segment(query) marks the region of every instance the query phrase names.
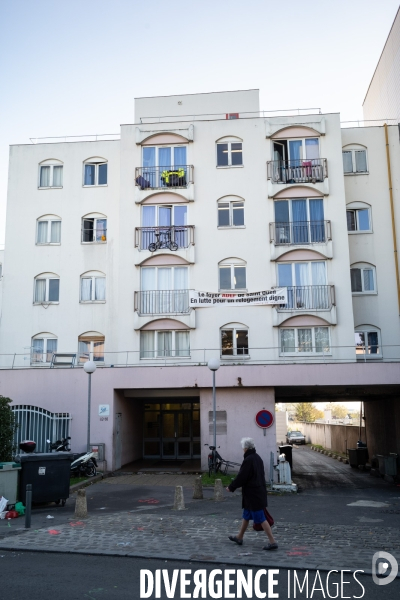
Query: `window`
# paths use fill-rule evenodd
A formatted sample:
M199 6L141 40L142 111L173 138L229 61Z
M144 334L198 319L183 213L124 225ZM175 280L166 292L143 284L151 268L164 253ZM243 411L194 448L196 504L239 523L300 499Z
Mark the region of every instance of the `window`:
M377 355L381 356L380 343L379 337L380 339L379 331L366 326L365 327L359 328L355 331L355 343L356 353L357 357L377 356Z
M326 235L324 217L324 210L323 199L305 199L280 200L274 202L275 214L275 241L279 244L304 244L326 242Z
M62 188L63 184L63 166L61 161L51 160L47 160L42 162L39 166L39 188Z
M361 265L359 266L355 266L351 268L351 286L352 292L356 294L361 293L376 293L376 275L375 268L371 265Z
M36 244L39 245L60 244L61 240L61 218L52 215L39 218L37 221Z
M95 157L84 162L84 177L83 186L98 186L107 185L108 181L108 164L106 160L99 157Z
M57 338L51 334L39 334L32 338L31 349L31 364L51 363L52 358L53 354L57 352Z
M187 213L187 205L177 204L179 205L144 205L142 208L142 227L144 228L141 233L141 249L147 249L150 244L156 242L156 233L160 233L160 242L171 240L176 242L179 248L186 248L188 244ZM176 227L173 232L173 238L171 228ZM157 227L163 229L156 230Z
M319 138L301 138L303 139L275 140L273 142L273 153L274 161L287 161L291 167L299 167L303 166L303 161L307 160L312 161L319 159ZM311 162L309 166L313 166Z
M106 278L103 273L88 273L84 274L81 278L81 283L80 302L105 302L106 284Z
M104 349L105 339L103 335L96 332L89 332L84 334L78 338L78 362L82 364L89 360L92 360L96 362L104 362Z
M244 201L227 201L223 200L218 202L218 227L240 227L244 226Z
M141 270L141 287L139 313L144 314L185 313L189 312L188 283L188 267L177 267L143 267Z
M217 167L232 166L243 166L243 161L242 142L227 141L223 143L217 143Z
M162 331L140 331L140 358L154 358L177 357L190 357L190 331Z
M221 332L221 356L233 356L248 355L249 353L248 338L248 330L244 325L238 324L232 324L232 326L228 325L220 330Z
M288 287L288 304L283 306L287 309L314 309L318 310L329 309L331 305L330 287L326 285L326 265L324 261L314 261L312 262L278 263L278 287Z
M323 353L330 353L330 336L329 327L309 327L305 328L280 328L281 350L281 354L288 354Z
M59 277L53 274L44 274L35 278L34 291L34 304L53 303L59 303L59 287L60 281Z
M107 241L107 220L104 216L98 217L91 217L90 216L82 218L82 243L99 243Z
M370 208L348 208L346 212L347 220L347 230L350 232L367 232L371 231Z
M342 151L344 174L359 173L368 173L367 158L367 152L365 148L358 147L360 148L348 149Z
M244 261L241 260L242 264L219 264L219 290L242 290L246 289L246 267Z

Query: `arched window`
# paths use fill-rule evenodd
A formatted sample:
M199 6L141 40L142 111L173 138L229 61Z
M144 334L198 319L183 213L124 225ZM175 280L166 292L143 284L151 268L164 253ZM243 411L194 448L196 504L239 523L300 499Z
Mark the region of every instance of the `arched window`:
M44 332L36 335L32 337L31 344L31 365L37 364L50 363L52 359L53 354L57 352L57 342L58 344L57 336L51 333Z
M147 323L140 332L140 358L190 357L190 332L185 324L173 319L162 319Z
M59 303L59 297L60 279L58 275L54 273L43 273L35 277L34 284L34 304L42 304Z
M99 271L90 271L81 275L80 296L80 303L93 303L97 302L104 303L106 299L106 278L105 274Z
M218 228L223 228L244 227L244 199L237 196L225 196L218 200Z
M351 285L352 293L356 295L359 294L372 294L377 293L376 276L376 271L375 266L368 263L358 263L351 266L350 275L351 273Z
M327 326L301 326L297 327L280 327L280 350L281 354L313 354L330 353L330 328Z
M217 167L232 167L243 166L243 149L242 145L243 140L240 138L232 136L219 139L216 144L216 157Z
M105 215L98 213L92 213L87 215L82 218L82 234L81 239L82 243L105 243L107 240L107 218Z
M47 159L49 160L42 161L39 165L39 180L38 185L39 189L56 188L63 188L63 165L62 161L55 159Z
M348 232L353 233L363 233L372 231L371 214L371 205L361 202L354 202L346 205L347 226Z
M58 215L45 215L37 219L36 236L36 244L39 245L61 244L61 219Z
M239 258L229 258L219 262L219 290L246 290L246 262Z
M83 166L83 186L102 186L107 185L108 181L108 163L107 159L100 157L92 157L84 161Z
M221 357L247 355L249 354L248 333L248 327L241 323L229 323L220 328L221 350Z
M367 152L367 147L357 144L350 144L345 146L342 150L344 173L347 174L355 174L353 173L363 174L368 173Z
M355 328L355 345L357 358L380 358L382 355L381 348L380 329L372 325L360 325Z
M90 331L82 334L78 337L78 364L84 364L87 360L92 360L96 362L104 362L104 352L105 336L101 333L94 331Z

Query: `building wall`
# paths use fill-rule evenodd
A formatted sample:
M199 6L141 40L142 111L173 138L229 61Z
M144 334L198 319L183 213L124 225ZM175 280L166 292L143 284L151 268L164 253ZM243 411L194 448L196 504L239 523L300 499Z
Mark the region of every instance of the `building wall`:
M306 437L306 442L309 443L322 446L323 448L342 453L346 453L346 449L357 447L357 442L359 439L359 427L355 426L349 426L329 424L311 423L297 423L292 427L302 432ZM363 427L362 434L362 440L365 441L365 430Z

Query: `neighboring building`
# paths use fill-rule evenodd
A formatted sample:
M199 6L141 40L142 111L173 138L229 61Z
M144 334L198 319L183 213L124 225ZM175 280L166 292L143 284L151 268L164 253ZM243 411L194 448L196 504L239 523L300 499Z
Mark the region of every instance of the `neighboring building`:
M372 208L375 235L349 235L347 223L366 223L360 207L382 201L387 184L384 147L381 154L367 130L341 130L338 114L260 117L257 90L137 99L134 125L122 125L120 140L11 146L6 241L7 272L3 286L3 317L0 335L2 382L16 405L47 409L46 419L73 416L71 431L75 450L86 445L86 376L82 369L48 368L61 359L81 367L89 357L102 366L93 377L92 441L105 443L108 464L115 468L139 458L182 460L201 457L204 467L212 430L211 374L205 366L210 358L221 358L222 367L217 374L217 429L221 455L240 461L239 437L253 435L266 461L275 449L275 423L264 436L253 420L260 409L274 413L275 401L303 400L358 399L379 384L390 397L400 382L397 367L384 359L399 360L400 352L394 343L399 330L392 262L382 262L391 247L389 211ZM274 287L287 287L287 303L273 306L235 305L191 308L190 291L246 296ZM390 127L394 156L400 151Z
M399 8L390 31L367 92L363 105L364 118L367 122L372 120L393 123L400 122L400 8Z

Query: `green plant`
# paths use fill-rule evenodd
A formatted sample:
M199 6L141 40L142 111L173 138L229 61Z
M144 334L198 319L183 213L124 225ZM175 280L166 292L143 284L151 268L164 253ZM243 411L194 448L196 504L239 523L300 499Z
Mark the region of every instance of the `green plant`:
M17 428L17 425L15 421L15 416L10 405L12 401L11 399L0 395L0 462L7 462L12 461L12 457L15 447L13 441L15 432Z
M222 481L222 485L225 487L229 485L235 478L235 476L233 475L226 475L219 473L218 474L209 476L208 473L203 473L202 478L202 484L205 485L214 485L216 479L221 479Z

